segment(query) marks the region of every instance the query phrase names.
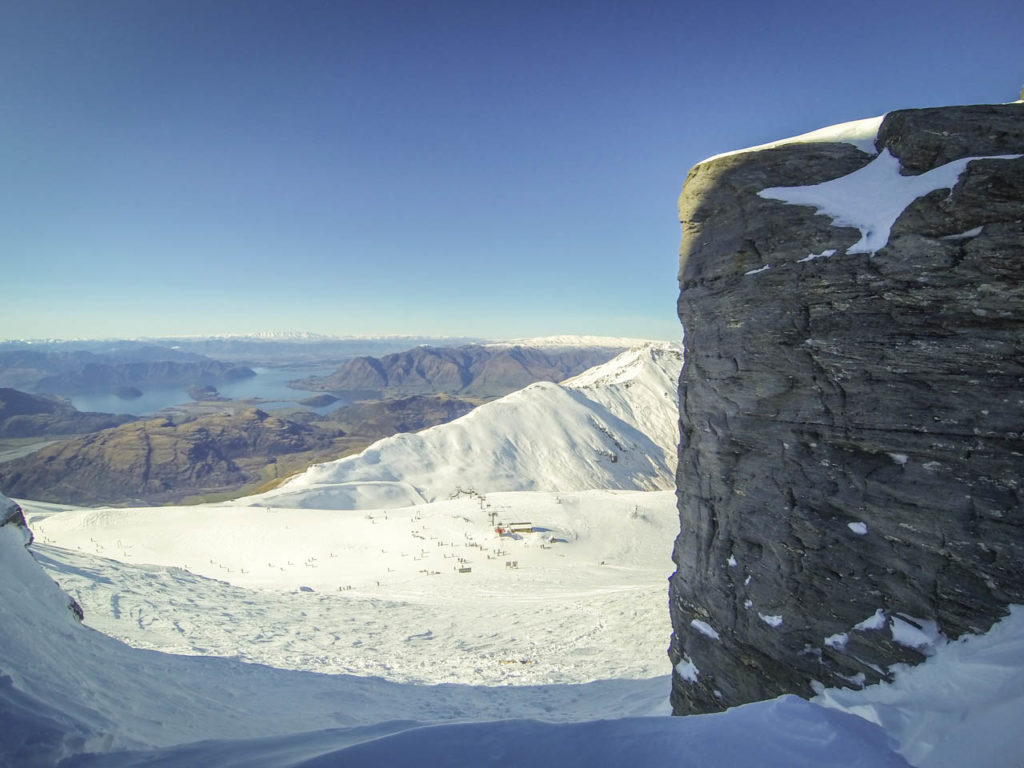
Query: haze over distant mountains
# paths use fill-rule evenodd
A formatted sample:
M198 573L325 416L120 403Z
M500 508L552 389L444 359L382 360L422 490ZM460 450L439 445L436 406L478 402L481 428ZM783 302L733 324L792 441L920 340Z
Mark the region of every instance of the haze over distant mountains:
M91 392L115 393L166 387L229 382L254 375L253 371L245 366L211 359L192 353L149 345L98 352L81 349L0 349L0 385L31 392L64 395Z

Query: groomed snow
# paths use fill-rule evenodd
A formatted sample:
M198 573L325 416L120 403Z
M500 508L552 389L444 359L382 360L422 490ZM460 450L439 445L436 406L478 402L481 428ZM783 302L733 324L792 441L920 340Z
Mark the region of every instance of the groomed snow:
M679 525L673 492L588 491L569 494L501 493L399 509L364 512L215 506L78 510L47 516L24 503L37 537L37 553L48 571L84 606L87 624L136 646L187 654L229 656L282 668L376 676L397 682L520 685L583 683L601 678L647 679L666 675L665 643L671 629L664 605L665 579L672 570L670 543ZM534 532L499 536L490 521L493 512L496 524L531 521Z

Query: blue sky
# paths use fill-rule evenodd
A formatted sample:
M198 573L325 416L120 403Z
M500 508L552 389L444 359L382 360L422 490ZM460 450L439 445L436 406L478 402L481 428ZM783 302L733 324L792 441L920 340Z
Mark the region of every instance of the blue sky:
M689 167L706 156L900 108L1014 100L1024 82L1024 4L1006 0L831 3L815 2L406 2L153 0L62 2L20 0L0 3L0 338L142 336L269 331L510 337L570 333L679 339L675 309L679 228L675 203Z

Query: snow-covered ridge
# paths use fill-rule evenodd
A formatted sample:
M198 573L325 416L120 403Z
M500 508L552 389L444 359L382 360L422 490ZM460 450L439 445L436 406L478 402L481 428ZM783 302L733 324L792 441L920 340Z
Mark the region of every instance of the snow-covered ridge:
M381 440L357 455L314 466L274 491L238 502L249 505L345 509L365 509L416 504L447 498L461 489L480 492L507 491L662 490L673 487L678 415L676 388L682 361L682 349L662 342L631 349L603 365L561 384L541 382L479 407L460 419L414 434L402 434Z
M636 426L669 453L668 464L674 471L676 450L679 441L678 422L678 381L683 359L682 344L662 343L650 343L628 350L607 363L600 365L562 382L562 386L579 391L591 400L604 406L617 416Z

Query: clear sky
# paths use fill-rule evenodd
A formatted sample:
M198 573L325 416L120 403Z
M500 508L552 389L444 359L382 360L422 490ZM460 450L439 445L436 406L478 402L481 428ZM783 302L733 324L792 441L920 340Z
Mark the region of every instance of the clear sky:
M675 339L681 336L675 310L679 226L675 203L689 167L709 155L899 108L1015 100L1024 81L1024 4L1014 0L913 0L909 2L646 2L299 0L260 2L161 0L1 0L0 5L0 338L141 336L270 331L511 337L572 333Z

